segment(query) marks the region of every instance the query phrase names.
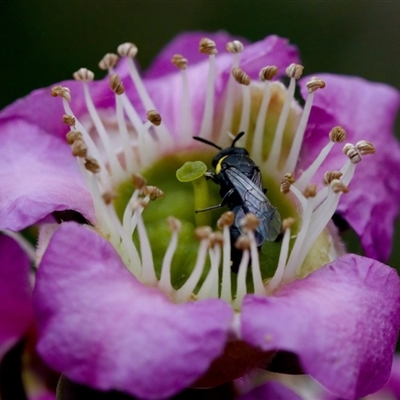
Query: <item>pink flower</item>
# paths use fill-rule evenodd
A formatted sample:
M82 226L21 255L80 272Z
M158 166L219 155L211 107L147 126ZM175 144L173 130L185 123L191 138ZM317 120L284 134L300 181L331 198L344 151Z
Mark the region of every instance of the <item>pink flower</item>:
M392 134L393 121L399 105L399 92L382 84L372 84L356 78L327 75L303 79L296 48L274 35L254 44L236 41L219 32L204 41L202 34L183 34L163 50L142 81L132 60L137 50L131 43L118 47L123 60L116 66L117 56L106 55L101 66L109 71L109 79L93 82L93 73L83 68L74 75L79 82L64 82L52 91L63 99L51 99L48 89L39 90L5 109L1 114L0 143L0 228L17 231L37 222L44 224L39 239L38 256L40 260L34 294L35 313L40 330L38 350L48 364L71 379L102 390L117 389L142 398L161 398L170 396L189 386L208 387L240 377L253 367L287 368L279 362L289 353L297 357L303 371L309 374L338 396L351 399L377 391L387 380L400 324L399 302L400 282L396 272L375 259L345 254L330 219L336 211L358 232L367 255L384 262L390 252L393 221L398 212L400 181L388 177L399 168L400 149ZM262 172L269 200L279 211L284 223L282 241L266 242L258 255L252 227L243 227L243 254L238 275L230 274L230 222L219 221L222 232L215 234L209 229L195 229L197 225L214 225L221 212L193 215L193 203L218 204L217 186L207 185L203 177L195 188L177 181L174 173L184 162L199 159L209 163L215 154L210 147L191 139L195 134L226 148L231 142L226 132L246 132L242 143ZM297 81L306 99L303 108L293 98ZM278 81L286 70L290 81L288 89ZM252 274L246 282L246 270L250 256ZM136 174L132 186L131 175L140 172L147 178L148 184ZM344 155L339 144L347 136ZM215 55L228 42L228 51ZM62 115L69 128L58 122ZM193 240L196 231L200 245Z

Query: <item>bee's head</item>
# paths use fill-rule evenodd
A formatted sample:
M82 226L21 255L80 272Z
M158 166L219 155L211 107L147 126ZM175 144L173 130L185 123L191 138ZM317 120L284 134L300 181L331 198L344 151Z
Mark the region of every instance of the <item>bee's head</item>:
M227 156L232 155L244 155L248 156L249 155L248 151L244 148L240 147L229 147L224 149L223 149L213 158L212 163L212 165L215 169L221 159Z
M246 133L244 132L240 132L234 139L231 146L227 148L223 149L217 145L207 140L200 137L194 137L192 138L196 140L205 143L214 147L220 150L220 152L213 158L212 162L212 166L215 168L223 157L225 157L229 155L239 154L244 155L249 155L248 151L246 149L239 147L235 147L236 142Z

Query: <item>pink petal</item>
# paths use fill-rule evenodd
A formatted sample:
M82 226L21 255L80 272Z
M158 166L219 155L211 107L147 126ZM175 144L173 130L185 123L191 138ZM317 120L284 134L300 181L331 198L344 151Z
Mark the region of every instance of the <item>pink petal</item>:
M8 236L0 235L0 360L9 349L21 338L31 322L33 317L33 312L31 303L32 291L31 285L29 281L29 276L30 262L27 256L16 242Z
M283 286L273 297L262 297L250 295L245 298L242 309L242 322L243 338L248 343L266 350L278 349L292 352L298 355L304 370L335 394L346 399L353 399L364 396L377 390L383 386L389 377L393 354L400 325L400 282L396 271L374 260L354 255L346 255L306 277Z
M92 201L79 172L75 158L71 155L71 151L65 140L47 134L42 129L23 120L10 120L2 125L0 137L0 179L2 186L0 193L0 229L20 230L39 221L55 210L61 210L70 209L78 211L90 220L94 220Z
M156 399L172 395L188 386L205 373L212 361L223 352L233 314L231 307L225 302L218 300L209 300L176 305L156 289L142 285L129 272L110 243L90 229L73 223L64 223L54 235L40 265L34 295L35 308L40 332L38 351L51 367L65 374L69 379L103 390L118 389L140 397Z

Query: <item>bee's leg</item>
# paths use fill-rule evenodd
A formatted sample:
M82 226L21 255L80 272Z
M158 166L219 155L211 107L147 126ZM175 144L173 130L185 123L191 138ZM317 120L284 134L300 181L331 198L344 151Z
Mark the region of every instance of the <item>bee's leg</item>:
M210 179L214 182L218 184L219 184L219 181L216 174L213 172L206 171L204 175L205 175L206 179Z
M229 197L234 193L235 189L233 188L232 188L225 194L221 201L218 205L211 206L204 209L199 210L195 210L195 213L203 212L212 210L224 207L226 204Z

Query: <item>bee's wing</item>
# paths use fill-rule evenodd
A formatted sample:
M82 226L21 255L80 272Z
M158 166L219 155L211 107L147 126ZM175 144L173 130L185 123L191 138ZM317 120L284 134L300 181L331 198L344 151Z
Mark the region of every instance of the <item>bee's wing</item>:
M242 205L234 210L236 217L236 223L239 228L240 226L239 221L246 213L251 212L260 220L260 222L255 232L257 244L259 247L265 240L274 241L281 231L281 221L280 216L276 208L272 206L270 202L262 190L261 175L258 170L256 171L258 176L255 181L250 179L236 168L232 167L226 169L225 172L230 181L242 199Z

